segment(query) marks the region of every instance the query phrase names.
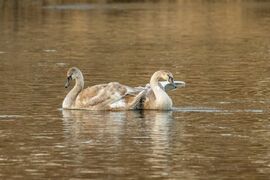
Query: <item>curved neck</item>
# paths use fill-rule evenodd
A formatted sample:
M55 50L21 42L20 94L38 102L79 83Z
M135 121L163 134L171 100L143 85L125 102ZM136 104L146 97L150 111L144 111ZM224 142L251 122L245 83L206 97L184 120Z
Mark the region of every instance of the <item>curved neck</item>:
M154 73L152 77L151 78L150 82L150 86L153 91L155 96L155 100L156 108L159 109L171 109L172 107L172 103L171 99L168 95L164 90L164 89L160 83L159 82L159 81L161 78L159 70L158 72Z
M72 107L74 104L78 95L82 90L84 87L84 79L82 75L82 74L77 78L75 80L75 85L72 89L66 96L63 102L62 107L63 108L72 108Z
M82 90L84 87L84 78L81 72L79 76L79 77L75 79L75 84L74 89L76 87L80 87Z
M155 72L151 78L150 81L150 86L156 95L155 91L156 93L159 89L162 90L163 90L162 85L161 87L158 81L160 80L160 75L159 71L157 72Z

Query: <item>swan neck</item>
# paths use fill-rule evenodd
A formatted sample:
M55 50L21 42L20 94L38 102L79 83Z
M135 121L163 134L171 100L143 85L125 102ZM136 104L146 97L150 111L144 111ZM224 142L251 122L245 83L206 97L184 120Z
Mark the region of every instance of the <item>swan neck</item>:
M75 79L75 85L72 89L66 96L63 102L62 107L63 108L67 108L65 109L71 108L72 108L72 107L75 103L76 99L78 95L82 90L84 87L84 80L82 74L80 77Z
M84 79L82 74L78 77L80 78L76 78L75 81L76 82L74 88L76 87L77 88L82 90L84 87Z
M161 79L159 72L155 72L151 78L150 82L150 86L154 93L155 97L155 103L156 109L167 110L171 109L172 107L172 103L171 99L168 95L164 90L164 89L160 83L159 82L160 78Z
M165 91L163 89L159 82L160 78L160 74L161 73L157 72L156 73L155 72L151 78L150 82L150 86L154 93L156 98L156 100L160 100L162 97L167 95Z
M156 87L160 86L158 85L160 77L159 73L157 72L153 74L150 80L150 85L153 90L157 88Z

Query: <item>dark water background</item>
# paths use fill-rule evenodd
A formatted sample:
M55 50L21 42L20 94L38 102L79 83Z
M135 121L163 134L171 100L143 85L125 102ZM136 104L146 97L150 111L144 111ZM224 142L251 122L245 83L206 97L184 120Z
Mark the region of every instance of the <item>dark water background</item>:
M0 179L151 179L268 179L270 175L270 125L269 121L270 109L270 2L261 0L240 0L225 1L206 0L188 1L182 0L136 1L36 0L0 0ZM186 88L169 93L174 103L174 111L168 112L145 111L141 112L109 112L61 111L61 103L67 92L64 86L66 70L73 65L79 67L85 75L86 86L107 82L116 81L132 86L144 85L155 71L161 69L171 70L177 80L184 80L187 84Z

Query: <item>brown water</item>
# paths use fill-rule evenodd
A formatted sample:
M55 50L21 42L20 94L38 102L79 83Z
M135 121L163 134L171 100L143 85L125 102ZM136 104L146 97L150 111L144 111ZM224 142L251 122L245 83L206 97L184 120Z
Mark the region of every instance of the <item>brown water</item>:
M0 0L0 169L0 179L226 179L268 179L270 175L270 72L270 2L261 0L237 1L209 1L205 0L191 1L132 1L85 1L59 0L55 1L45 0L36 1L26 0ZM60 109L62 101L68 91L64 87L66 70L72 66L77 66L83 71L87 86L105 82L116 81L132 86L145 85L153 72L160 69L166 69L172 71L176 80L182 80L187 83L187 87L170 93L174 103L174 110L170 112L145 111L141 112L108 112L64 111Z

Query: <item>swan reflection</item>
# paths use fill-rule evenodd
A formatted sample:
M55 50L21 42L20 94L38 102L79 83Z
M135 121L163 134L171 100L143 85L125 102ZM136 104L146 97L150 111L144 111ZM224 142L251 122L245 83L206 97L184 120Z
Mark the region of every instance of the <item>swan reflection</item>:
M104 161L105 156L119 159L128 166L131 164L136 164L138 166L146 164L151 167L167 168L168 164L164 163L164 161L169 161L169 154L171 146L170 135L173 119L173 112L149 111L123 111L119 112L101 111L94 111L63 110L63 122L66 141L72 147L76 146L77 156L86 156L90 152L94 155L92 158L100 157L98 161ZM86 157L77 157L80 159Z

